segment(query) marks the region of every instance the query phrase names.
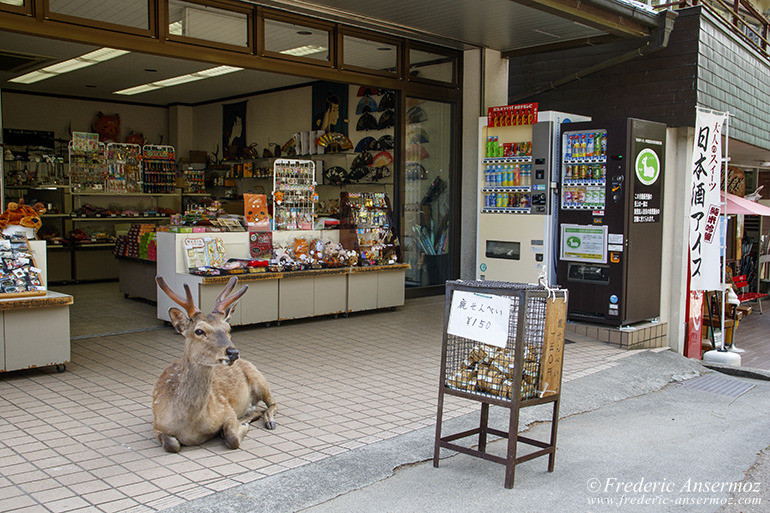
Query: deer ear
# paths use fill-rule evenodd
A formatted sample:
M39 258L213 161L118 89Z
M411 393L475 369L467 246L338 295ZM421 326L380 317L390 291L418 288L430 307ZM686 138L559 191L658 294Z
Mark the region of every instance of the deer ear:
M189 326L190 320L184 312L177 308L169 308L169 315L171 319L172 324L178 333L182 334L185 329Z
M224 319L225 322L228 322L235 310L237 305L238 304L234 303L226 309Z

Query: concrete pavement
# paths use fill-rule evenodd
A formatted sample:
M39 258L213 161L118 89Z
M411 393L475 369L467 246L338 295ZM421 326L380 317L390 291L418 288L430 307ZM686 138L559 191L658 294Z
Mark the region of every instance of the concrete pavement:
M770 443L770 382L725 376L729 379L756 385L738 399L687 387L677 383L711 371L692 361L667 351L641 353L625 358L618 366L564 384L555 473L546 472L547 458L540 458L517 466L514 490L503 489L504 466L443 450L440 468L433 468L431 461L435 428L426 428L178 506L169 511L179 512L206 511L334 512L343 511L466 512L639 511L649 512L686 511L770 511L770 466L766 452ZM520 423L532 438L546 439L551 425L539 421L548 417L550 406L523 409ZM444 424L446 434L477 426L478 414L470 414ZM505 409L492 408L490 425L501 428L507 425ZM503 455L506 442L499 439L487 445L490 452Z

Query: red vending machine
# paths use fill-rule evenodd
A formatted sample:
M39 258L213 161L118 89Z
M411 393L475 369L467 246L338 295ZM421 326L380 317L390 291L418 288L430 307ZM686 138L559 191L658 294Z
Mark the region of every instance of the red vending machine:
M562 126L561 178L557 280L559 285L570 290L568 318L620 326L658 317L660 313L663 185L666 129L665 124L629 118L620 120L593 121Z

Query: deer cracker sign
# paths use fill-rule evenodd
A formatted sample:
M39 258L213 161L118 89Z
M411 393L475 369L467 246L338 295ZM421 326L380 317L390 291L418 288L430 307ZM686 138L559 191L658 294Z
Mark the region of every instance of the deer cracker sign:
M169 364L160 376L153 391L154 434L167 452L178 452L182 445L199 445L221 432L228 448L235 449L239 447L252 422L262 416L265 428L271 430L275 428L274 416L277 408L266 379L254 365L240 358L238 349L232 343L228 319L234 310L236 301L245 294L248 285L230 296L238 280L234 276L217 298L212 314L204 314L195 305L189 285L184 285L186 295L184 299L172 291L162 277L156 277L156 282L166 295L185 309L171 308L169 314L175 329L186 338L183 357ZM267 408L263 412L257 407L261 400Z

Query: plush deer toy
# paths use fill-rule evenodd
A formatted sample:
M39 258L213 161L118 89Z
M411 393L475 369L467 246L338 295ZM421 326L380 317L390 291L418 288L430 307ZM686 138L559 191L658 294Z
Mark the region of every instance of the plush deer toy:
M247 285L233 295L229 295L237 283L237 278L233 276L217 299L212 314L204 314L196 307L189 286L185 284L186 300L175 294L160 276L155 278L159 286L172 300L184 308L185 312L173 307L168 311L175 329L186 338L183 357L167 366L157 381L153 393L154 433L167 452L178 452L182 445L199 445L221 432L228 448L235 449L239 447L252 421L262 416L266 429L275 429L274 416L277 406L271 394L267 380L252 363L239 358L239 350L233 345L230 335L230 326L227 321L234 308L234 304L247 290ZM267 407L262 413L257 408L258 401L263 401Z

